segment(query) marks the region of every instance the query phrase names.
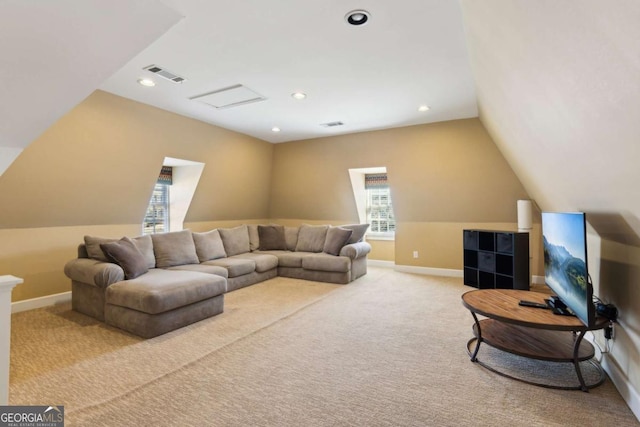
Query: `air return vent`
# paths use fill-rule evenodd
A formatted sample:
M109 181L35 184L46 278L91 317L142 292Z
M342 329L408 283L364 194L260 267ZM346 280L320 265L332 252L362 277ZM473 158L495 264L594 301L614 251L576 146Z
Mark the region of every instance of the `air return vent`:
M220 89L200 95L194 96L189 99L201 102L219 109L229 108L266 100L266 98L254 91L240 84Z
M156 65L151 65L144 68L144 69L160 76L175 83L183 83L186 79L171 72L163 68Z
M335 122L330 122L321 124L321 126L329 128L330 127L343 126L344 124L343 122L339 121L333 121Z

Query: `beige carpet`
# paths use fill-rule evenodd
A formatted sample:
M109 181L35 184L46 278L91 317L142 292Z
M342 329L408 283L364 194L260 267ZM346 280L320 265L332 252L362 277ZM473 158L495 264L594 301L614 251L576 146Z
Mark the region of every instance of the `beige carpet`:
M469 289L457 279L413 275L373 268L366 276L347 286L342 286L280 278L227 294L224 314L151 340L142 340L70 311L67 305L13 315L10 404L64 404L67 426L517 426L565 426L640 425L609 380L589 393L553 390L526 385L497 375L469 361L465 345L471 334L472 318L460 303L460 295ZM507 363L519 364L508 355L492 355L489 348L480 350L479 358L504 357Z

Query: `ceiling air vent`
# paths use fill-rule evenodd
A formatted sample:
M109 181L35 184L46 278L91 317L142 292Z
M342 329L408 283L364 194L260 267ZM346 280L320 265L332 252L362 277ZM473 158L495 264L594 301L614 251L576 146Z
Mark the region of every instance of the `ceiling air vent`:
M163 68L156 65L151 65L144 68L144 69L160 76L175 83L183 83L186 79L171 72Z
M250 89L240 84L228 87L192 97L189 99L201 102L219 109L229 108L266 100L265 97Z
M333 121L335 122L330 122L321 124L321 126L329 128L330 127L343 126L344 124L343 122L339 121Z

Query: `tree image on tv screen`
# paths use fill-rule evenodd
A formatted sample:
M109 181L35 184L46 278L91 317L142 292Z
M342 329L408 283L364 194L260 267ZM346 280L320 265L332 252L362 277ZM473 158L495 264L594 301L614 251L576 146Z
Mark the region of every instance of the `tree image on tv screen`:
M563 285L562 288L567 291L565 298L575 298L584 299L587 294L587 269L584 260L574 257L564 246L554 245L550 243L544 237L544 263L547 280L551 280ZM559 295L562 299L563 295Z

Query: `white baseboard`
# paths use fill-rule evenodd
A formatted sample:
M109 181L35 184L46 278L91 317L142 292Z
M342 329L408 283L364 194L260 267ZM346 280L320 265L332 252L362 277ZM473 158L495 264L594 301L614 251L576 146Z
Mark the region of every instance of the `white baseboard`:
M392 268L392 270L395 266L395 264L393 261L375 260L368 259L367 261L367 265L369 266L387 268Z
M71 300L71 291L56 294L32 299L15 302L11 304L11 309L12 313L14 313L40 308L57 304L67 302Z
M428 275L442 276L447 277L463 277L463 270L436 268L414 266L402 265L396 265L395 268L396 271L410 273Z
M638 392L630 383L627 376L622 372L616 363L608 355L604 355L601 364L606 373L607 373L618 391L638 420L640 420L640 395Z

